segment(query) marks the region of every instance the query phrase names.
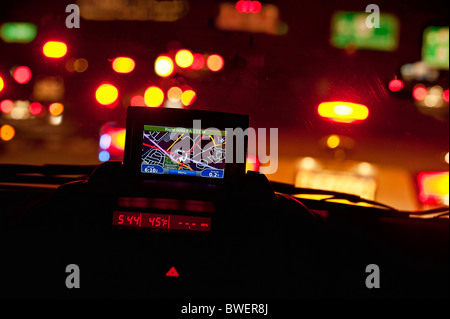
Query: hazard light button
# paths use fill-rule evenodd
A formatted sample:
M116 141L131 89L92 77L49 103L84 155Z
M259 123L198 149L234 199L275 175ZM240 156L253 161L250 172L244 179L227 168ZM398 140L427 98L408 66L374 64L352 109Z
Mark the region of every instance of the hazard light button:
M166 272L166 277L179 277L179 273L178 272L175 268L176 267L171 267L167 273Z

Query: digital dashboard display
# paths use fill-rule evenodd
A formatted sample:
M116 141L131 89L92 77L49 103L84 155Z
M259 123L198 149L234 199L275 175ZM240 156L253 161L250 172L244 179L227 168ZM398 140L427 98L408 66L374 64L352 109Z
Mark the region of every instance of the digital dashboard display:
M211 217L204 217L190 216L166 214L151 213L129 212L115 211L113 214L113 219L112 224L116 226L123 226L139 228L143 228L167 230L201 231L209 232L211 229Z
M226 135L226 131L222 131L214 129L198 129L160 126L144 125L143 136L141 162L141 173L192 176L211 178L224 178L225 171Z

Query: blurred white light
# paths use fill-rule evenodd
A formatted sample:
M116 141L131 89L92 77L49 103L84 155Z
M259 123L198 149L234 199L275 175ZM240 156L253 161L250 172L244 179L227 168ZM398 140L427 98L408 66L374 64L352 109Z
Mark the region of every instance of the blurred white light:
M444 196L443 197L442 202L443 200L443 204L448 206L449 204L449 194L448 194Z
M418 62L413 65L413 72L417 80L423 80L426 76L428 72L429 68L428 64L424 62Z
M406 80L410 80L414 78L414 71L413 64L406 64L402 66L400 72L401 70L402 77Z
M449 156L449 152L447 152L445 156L445 158L444 158L446 163L449 164L450 161Z
M369 176L373 175L374 171L373 166L370 164L366 162L365 162L358 164L357 168L357 172L361 175L365 176Z
M29 101L24 101L20 100L15 102L14 108L12 109L10 114L12 119L21 120L28 119L30 116L29 109L29 105L30 105Z
M60 116L50 116L49 118L49 122L51 125L55 125L56 126L61 124L62 123L63 115L58 115Z
M183 103L182 105L181 100L174 102L167 99L164 105L167 108L183 108Z
M428 107L435 107L439 106L438 103L439 105L440 100L438 96L433 94L428 94L425 99L424 102L424 104Z
M430 94L435 95L441 96L443 93L443 88L441 86L437 85L435 86L433 86L429 91Z
M310 170L314 169L316 165L316 161L313 158L309 157L304 157L306 158L302 159L301 164L300 164L302 169L309 170Z
M103 134L100 138L99 144L102 149L108 149L110 147L111 143L111 136L108 134Z

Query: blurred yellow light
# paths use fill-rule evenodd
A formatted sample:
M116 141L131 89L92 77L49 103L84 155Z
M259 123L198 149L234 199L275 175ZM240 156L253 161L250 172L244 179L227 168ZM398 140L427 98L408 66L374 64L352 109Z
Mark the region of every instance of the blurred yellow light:
M369 116L369 111L367 107L361 104L352 103L348 102L336 101L338 102L325 102L321 103L318 107L318 112L320 116L336 122L347 123L352 123L352 122L365 120Z
M182 93L181 100L183 105L187 106L191 105L194 101L196 97L196 93L192 90L187 90Z
M46 57L51 58L60 58L65 56L67 52L67 46L65 43L56 41L49 41L44 44L43 48L43 52Z
M250 170L251 171L258 171L259 167L259 165L257 157L250 155L247 156L246 167L246 172Z
M443 196L449 194L449 172L443 172L439 173L423 175L421 179L422 192L428 195L432 195Z
M64 110L64 107L62 103L61 103L56 102L49 105L49 113L54 116L58 116L62 114Z
M332 149L333 149L339 146L340 142L340 140L339 136L335 135L331 135L327 140L327 146Z
M88 62L87 60L83 58L78 58L80 59L76 59L73 64L73 67L75 71L80 73L86 71L88 67Z
M181 100L183 91L182 93L182 91L181 88L177 87L172 87L168 90L167 94L169 101L174 102L178 102Z
M116 148L120 150L124 150L125 145L125 141L126 133L125 129L122 129L111 134L111 142Z
M182 68L187 68L191 66L194 60L194 58L192 52L188 50L183 49L178 51L175 57L175 61L178 66Z
M156 74L162 77L166 77L171 75L172 74L174 69L174 65L172 60L170 57L164 56L159 56L155 61L154 69L155 69Z
M219 55L213 54L215 55L210 55L207 59L206 63L208 68L212 71L215 72L219 71L223 68L224 64L224 62L223 58Z
M144 99L146 106L153 107L160 107L164 100L164 93L160 88L153 86L148 88L147 89L144 94Z
M95 96L96 96L96 99L100 104L105 105L110 105L114 103L117 100L118 96L118 92L117 88L110 84L106 83L101 85L97 88Z
M0 92L3 90L4 86L4 82L2 77L0 75Z
M135 63L133 59L126 57L119 57L113 60L112 67L116 72L121 73L129 73L133 71L135 67Z
M13 127L11 125L5 124L0 129L0 138L5 141L8 141L12 139L15 135L15 131Z

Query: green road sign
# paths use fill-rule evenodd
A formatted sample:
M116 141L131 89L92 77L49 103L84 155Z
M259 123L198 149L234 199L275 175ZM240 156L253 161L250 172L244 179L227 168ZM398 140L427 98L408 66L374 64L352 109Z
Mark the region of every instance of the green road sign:
M33 24L24 22L10 22L8 23L4 23L0 28L0 36L5 42L16 43L28 43L34 40L36 36L37 32L37 26Z
M399 23L397 17L393 15L384 13L379 13L379 26L372 28L366 24L366 20L372 21L370 16L374 14L370 12L346 12L340 11L333 14L331 25L331 34L330 43L337 48L345 49L350 48L388 51L392 51L396 50L398 46L399 28Z
M449 27L442 27L432 26L425 29L423 36L422 55L422 60L431 66L441 69L449 69Z

